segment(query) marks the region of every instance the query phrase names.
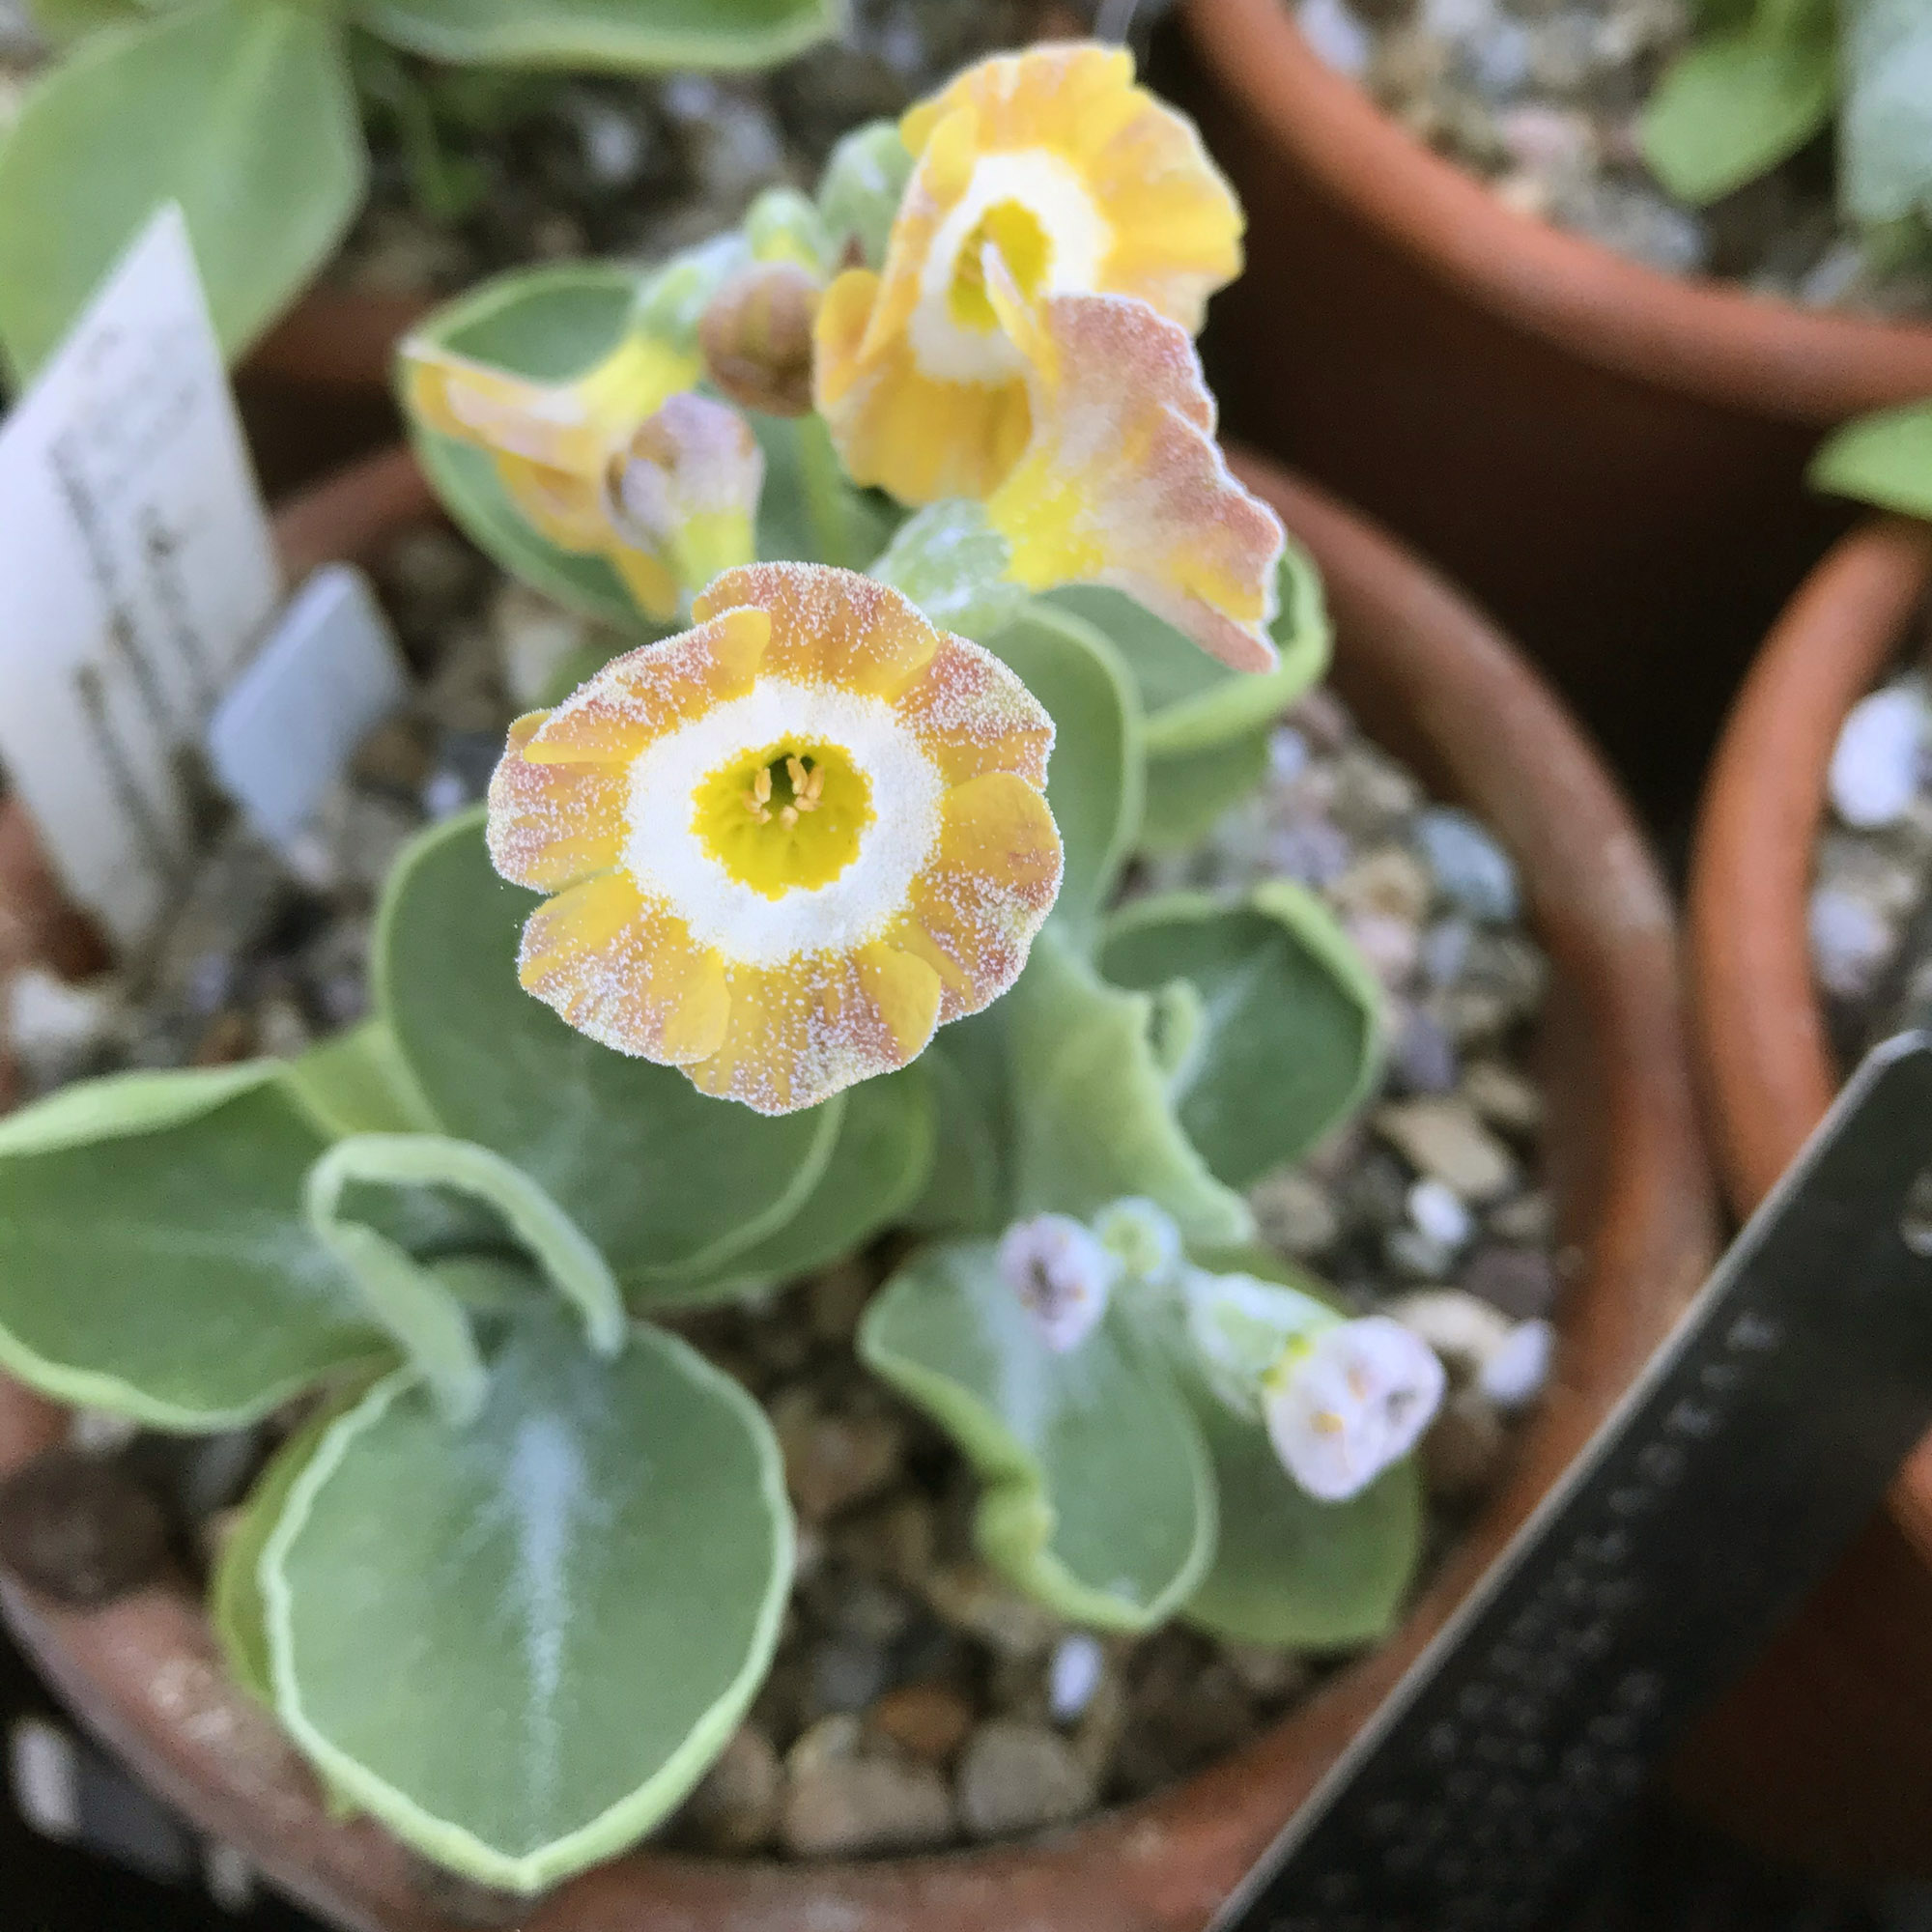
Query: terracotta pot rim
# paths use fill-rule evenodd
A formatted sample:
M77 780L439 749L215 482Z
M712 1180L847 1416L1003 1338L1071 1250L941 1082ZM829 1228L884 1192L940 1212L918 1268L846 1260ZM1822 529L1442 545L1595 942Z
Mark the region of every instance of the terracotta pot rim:
M1353 81L1324 66L1300 33L1288 0L1184 0L1181 21L1207 64L1325 195L1481 307L1604 367L1776 420L1830 426L1862 412L1932 393L1932 325L1896 324L1805 309L1712 279L1677 279L1504 205L1484 184L1406 132Z
M1840 540L1807 577L1764 643L1734 706L1710 772L1695 834L1686 903L1695 1041L1720 1177L1740 1219L1755 1208L1828 1110L1841 1082L1812 972L1807 919L1813 851L1824 821L1829 762L1847 711L1885 674L1932 585L1932 526L1895 516L1869 519ZM1894 1481L1888 1507L1912 1546L1932 1564L1932 1435Z
M1369 679L1435 750L1452 794L1465 796L1520 857L1538 932L1556 962L1579 1101L1568 1110L1589 1140L1586 1184L1568 1189L1571 1234L1587 1238L1587 1261L1569 1293L1559 1378L1526 1440L1515 1473L1386 1644L1350 1663L1266 1735L1172 1790L1039 1840L892 1861L787 1865L634 1853L572 1882L533 1914L528 1932L592 1932L620 1921L639 1932L791 1932L818 1913L844 1932L880 1932L913 1923L991 1932L1163 1932L1202 1924L1574 1454L1700 1281L1712 1251L1712 1196L1685 1073L1672 907L1628 809L1561 707L1498 633L1448 586L1357 517L1264 462L1236 460L1324 564L1347 662L1358 627ZM22 1643L91 1725L165 1794L255 1859L292 1894L345 1923L388 1932L444 1932L449 1922L423 1900L407 1855L372 1825L329 1823L306 1769L276 1726L221 1677L198 1603L183 1589L156 1587L89 1615L62 1611L9 1585L0 1600ZM367 553L376 537L432 510L421 477L405 452L390 451L295 504L278 520L285 545L308 556ZM0 1472L17 1463L59 1421L26 1392L0 1382ZM343 519L332 546L322 539L323 506Z

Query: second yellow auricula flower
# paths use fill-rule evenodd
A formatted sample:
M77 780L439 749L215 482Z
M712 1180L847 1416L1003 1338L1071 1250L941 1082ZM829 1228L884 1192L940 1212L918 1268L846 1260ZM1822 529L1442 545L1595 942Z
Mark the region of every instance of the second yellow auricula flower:
M902 119L901 136L919 159L894 225L882 272L849 270L828 289L818 321L817 402L854 480L882 487L905 503L988 496L1025 450L1033 426L1024 355L1007 331L985 283L985 249L995 247L1027 302L1077 292L1136 297L1189 332L1199 331L1208 297L1239 273L1242 217L1235 194L1208 158L1192 123L1134 84L1132 57L1122 49L1077 42L982 61Z

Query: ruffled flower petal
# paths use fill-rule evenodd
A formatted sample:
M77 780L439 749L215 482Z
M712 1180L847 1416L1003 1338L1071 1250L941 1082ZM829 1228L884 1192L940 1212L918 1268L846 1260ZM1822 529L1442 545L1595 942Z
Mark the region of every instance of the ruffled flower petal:
M766 675L827 683L857 694L892 700L925 669L942 636L909 600L890 587L853 572L791 562L748 565L723 573L693 605L696 618L739 605L753 606L769 615L772 637L761 666Z
M812 962L808 971L736 967L729 976L730 1017L721 1043L711 1055L686 1068L698 1090L772 1115L814 1105L856 1082L902 1067L924 1049L937 1023L940 1002L938 978L925 963L889 947L874 944L845 957L829 956Z
M559 892L527 921L521 961L523 983L578 1029L613 1048L683 1067L700 1089L771 1113L803 1107L916 1057L941 1020L977 1009L1011 982L1059 886L1061 848L1042 792L1052 722L1009 671L976 646L938 631L897 591L843 570L775 564L728 571L698 603L704 620L689 634L616 659L562 706L519 721L490 792L490 848L499 869L517 881Z
M616 1050L672 1065L700 1062L717 1052L726 1032L731 1007L724 969L716 954L692 943L687 925L667 910L644 899L627 874L615 869L578 883L538 908L526 924L519 961L520 981L575 1029Z
M1128 593L1235 669L1266 670L1279 660L1267 628L1276 611L1276 571L1285 541L1279 520L1233 476L1213 437L1215 411L1189 335L1142 302L1112 296L1064 296L1031 305L989 249L988 289L1003 320L1028 352L1035 435L1025 454L986 503L987 517L1012 546L1011 578L1037 591L1066 582L1108 583Z
M928 863L911 885L907 917L892 937L895 944L923 958L935 970L943 989L940 1017L945 1022L979 1011L1010 988L1024 965L1032 943L1059 893L1064 849L1042 793L1017 774L994 771L954 787L943 801L941 829Z
M1242 219L1234 193L1208 157L1194 125L1134 85L1132 59L1122 50L1079 42L983 61L902 119L901 136L919 158L892 232L881 274L846 274L829 292L817 322L817 401L853 476L917 504L953 494L981 498L996 486L1026 441L1029 405L1021 355L1003 331L984 292L982 252L995 245L1029 296L1107 291L1140 298L1190 330L1199 327L1208 296L1239 272Z
M506 749L488 788L488 844L495 869L514 884L551 893L616 865L624 837L627 775L623 765L539 763L525 758L523 750L551 715L539 710L517 720L510 728Z
M951 785L992 772L1009 772L1043 789L1054 738L1053 724L1014 672L991 651L949 633L940 633L937 648L919 676L895 699L895 707Z
M723 701L750 692L771 638L771 617L761 609L727 609L690 631L662 643L643 646L613 659L552 714L522 749L531 761L554 763L609 763L632 760L652 742Z

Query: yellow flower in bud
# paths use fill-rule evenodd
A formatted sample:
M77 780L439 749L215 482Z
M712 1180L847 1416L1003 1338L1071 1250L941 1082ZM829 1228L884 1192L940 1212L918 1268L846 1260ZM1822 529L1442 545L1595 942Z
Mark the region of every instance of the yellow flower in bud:
M779 563L729 570L695 603L696 629L615 659L560 707L519 720L490 788L489 848L499 873L553 895L526 922L519 963L523 984L584 1035L625 1053L682 1067L699 1089L773 1114L796 1110L917 1057L938 1024L977 1011L1011 985L1059 890L1062 846L1042 792L1054 727L1047 714L997 657L932 626L904 596L865 577L825 566Z
M1113 296L1059 296L1029 305L995 249L986 248L985 285L1003 327L1025 354L1032 431L1027 446L983 505L987 519L1009 541L1011 578L1036 592L1072 582L1107 584L1123 590L1234 669L1267 670L1279 661L1267 625L1276 613L1276 574L1286 540L1279 519L1233 476L1214 439L1216 410L1191 338L1143 301Z
M983 281L983 249L993 243L1028 298L1077 292L1137 296L1190 332L1199 329L1207 298L1239 272L1242 216L1232 190L1208 157L1193 124L1133 84L1133 60L1125 50L1079 42L984 60L902 119L902 140L919 158L894 225L882 273L855 269L834 281L818 316L817 401L850 472L910 503L988 495L1027 444L1030 408L1022 354L1003 327Z
M753 555L753 526L762 479L762 460L749 429L726 406L689 392L700 372L698 358L639 331L574 383L542 384L482 363L418 337L404 343L400 355L406 408L419 425L488 451L510 502L537 533L564 551L604 556L646 615L661 622L678 616L688 596L719 570Z
M706 307L699 326L699 340L710 379L732 402L772 414L801 417L812 408L813 326L823 289L817 277L794 261L757 263L730 279Z

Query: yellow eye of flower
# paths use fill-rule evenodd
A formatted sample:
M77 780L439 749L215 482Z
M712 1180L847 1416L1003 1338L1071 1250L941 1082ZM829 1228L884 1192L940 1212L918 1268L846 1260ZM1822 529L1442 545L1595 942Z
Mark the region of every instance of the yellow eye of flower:
M695 605L696 629L615 660L557 710L519 720L490 788L489 849L505 878L554 895L529 917L519 960L522 982L580 1031L616 1049L683 1067L699 1088L771 1113L792 1111L916 1057L937 1025L979 1009L1010 986L1058 891L1062 850L1042 791L1053 725L1042 708L991 652L933 628L900 593L849 571L774 563L725 572Z
M1016 285L1031 299L1045 279L1051 257L1051 244L1037 217L1018 200L1009 200L992 206L973 230L959 253L948 299L952 318L963 327L989 333L999 327L997 315L986 290L982 260L985 245L996 246Z
M774 901L794 888L816 889L838 877L858 857L864 833L873 821L870 781L839 745L818 742L794 751L789 745L765 747L746 759L733 759L705 780L694 802L694 823L706 848L732 878Z
M1134 85L1132 58L1122 50L1086 43L1045 46L982 62L903 118L900 133L919 161L900 205L881 273L851 270L827 290L816 323L815 397L854 479L882 486L909 504L953 496L984 498L1025 447L1029 426L1023 357L1000 324L985 288L983 263L990 243L1027 299L1075 292L1136 296L1191 332L1201 326L1207 298L1239 271L1241 213L1191 123Z

